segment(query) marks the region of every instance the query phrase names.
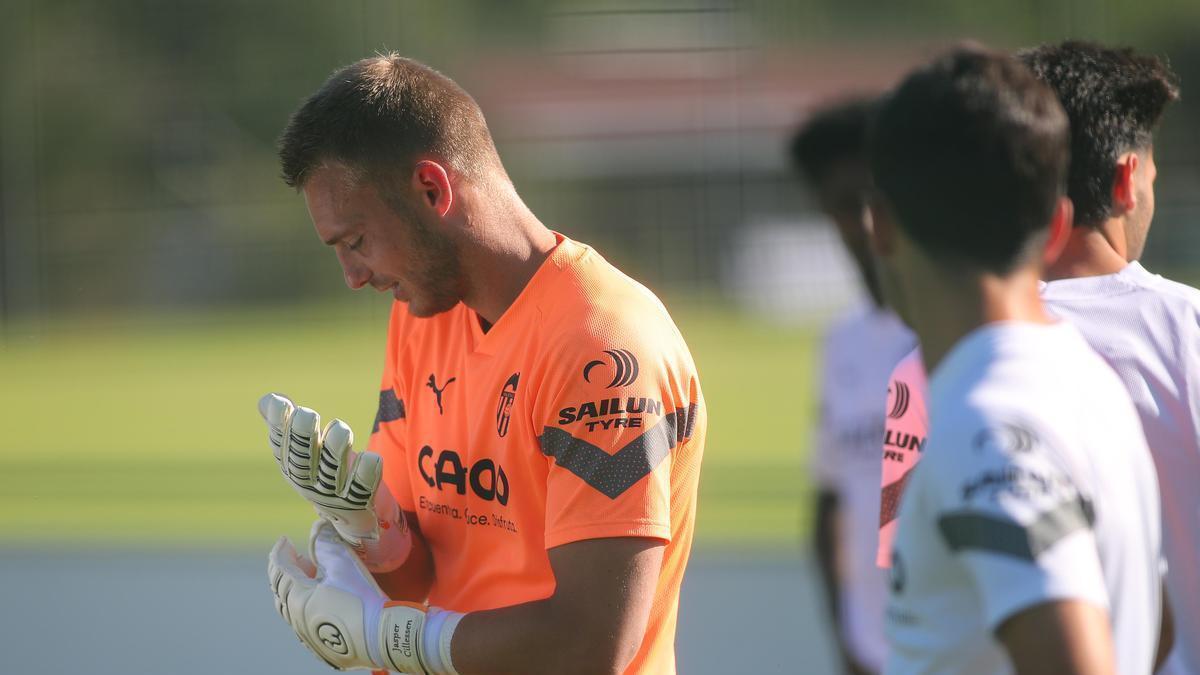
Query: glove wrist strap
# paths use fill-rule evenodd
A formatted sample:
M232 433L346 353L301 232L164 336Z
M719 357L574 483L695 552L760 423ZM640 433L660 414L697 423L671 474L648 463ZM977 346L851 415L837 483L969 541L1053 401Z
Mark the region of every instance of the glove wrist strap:
M406 602L389 602L382 609L377 626L379 657L372 653L372 659L378 665L392 671L417 675L459 675L453 664L451 656L451 645L454 634L464 614L435 608L426 609L422 605Z
M422 641L422 654L431 675L459 675L452 662L451 653L451 642L459 623L465 614L432 607L428 610L426 628Z
M421 648L425 626L428 618L424 606L416 603L392 601L385 604L380 617L378 636L382 658L379 665L396 672L420 675L428 675L429 671L421 654Z

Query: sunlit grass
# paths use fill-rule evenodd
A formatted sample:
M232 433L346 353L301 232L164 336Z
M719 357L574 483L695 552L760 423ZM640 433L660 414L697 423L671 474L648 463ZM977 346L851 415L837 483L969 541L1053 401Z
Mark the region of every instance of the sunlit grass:
M0 351L0 408L6 417L0 448L4 487L0 492L0 538L9 545L83 543L174 545L258 545L284 533L302 537L312 514L279 478L254 404L265 391L284 391L330 416L342 417L365 436L375 413L387 314L383 298L358 299L336 306L56 322L36 327L8 326ZM671 308L696 358L710 412L698 521L698 541L710 545L792 546L804 527L807 490L801 460L811 422L812 330L765 325L714 303Z

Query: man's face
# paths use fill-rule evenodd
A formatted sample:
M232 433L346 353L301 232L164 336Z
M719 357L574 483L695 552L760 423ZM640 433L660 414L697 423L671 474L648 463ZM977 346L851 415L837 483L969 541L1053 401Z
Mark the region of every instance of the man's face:
M1138 167L1132 173L1133 188L1136 199L1134 208L1127 216L1125 234L1127 249L1127 260L1132 261L1139 260L1143 254L1155 208L1154 184L1157 172L1152 149L1136 152L1139 159Z
M865 286L876 303L881 305L883 301L880 291L878 277L869 243L869 216L864 200L865 193L870 184L869 170L864 161L856 158L846 158L833 163L818 186L817 191L821 209L835 222L842 241L856 263Z
M341 164L328 163L313 171L303 186L306 203L319 238L334 249L349 287L356 290L369 285L380 291L391 291L395 299L407 302L409 312L416 317L427 317L452 309L463 297L464 285L456 245L441 231L441 222L430 222L432 218L420 204L405 204L400 196L388 203L370 181L355 182L351 171ZM415 202L418 197L414 194L409 199Z

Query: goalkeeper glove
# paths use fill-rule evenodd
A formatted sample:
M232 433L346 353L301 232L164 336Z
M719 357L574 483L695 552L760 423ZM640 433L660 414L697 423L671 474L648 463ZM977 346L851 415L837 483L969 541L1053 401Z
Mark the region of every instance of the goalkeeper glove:
M278 610L304 644L319 657L336 669L359 668L382 669L421 675L457 675L450 658L450 642L463 614L402 602L390 602L357 557L338 536L329 522L319 519L314 524L310 539L309 558L299 554L286 536L280 539L269 554L268 577Z
M293 488L316 508L319 516L331 522L343 539L355 549L371 571L382 573L396 569L405 561L411 549L411 537L404 518L390 491L382 484L382 459L376 453L352 451L353 432L343 421L334 419L320 432L320 416L312 409L296 406L286 397L276 394L266 394L259 402L259 411L269 427L269 440L284 477Z

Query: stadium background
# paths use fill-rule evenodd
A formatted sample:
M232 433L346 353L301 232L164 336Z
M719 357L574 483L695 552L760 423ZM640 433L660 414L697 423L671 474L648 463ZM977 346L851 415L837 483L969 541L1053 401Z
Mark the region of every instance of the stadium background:
M0 8L0 586L0 666L4 672L323 672L275 616L262 578L266 550L280 531L303 539L311 515L277 476L253 402L267 389L282 390L365 433L373 416L389 296L347 293L335 260L314 238L302 201L279 181L273 142L289 112L337 66L391 48L446 71L480 100L517 187L543 222L589 244L665 298L699 362L711 418L699 512L697 553L685 592L679 650L683 672L726 672L738 663L717 631L715 611L766 605L768 629L739 634L754 656L739 672L824 672L830 662L805 545L810 488L805 469L815 405L812 379L822 325L859 295L834 236L786 165L787 135L814 106L844 95L882 90L909 66L966 36L1003 48L1074 36L1127 44L1168 56L1183 82L1184 102L1169 111L1156 147L1158 211L1145 260L1150 269L1200 282L1200 111L1188 83L1200 83L1200 4L1192 0L1008 2L843 0L512 2L6 0Z

